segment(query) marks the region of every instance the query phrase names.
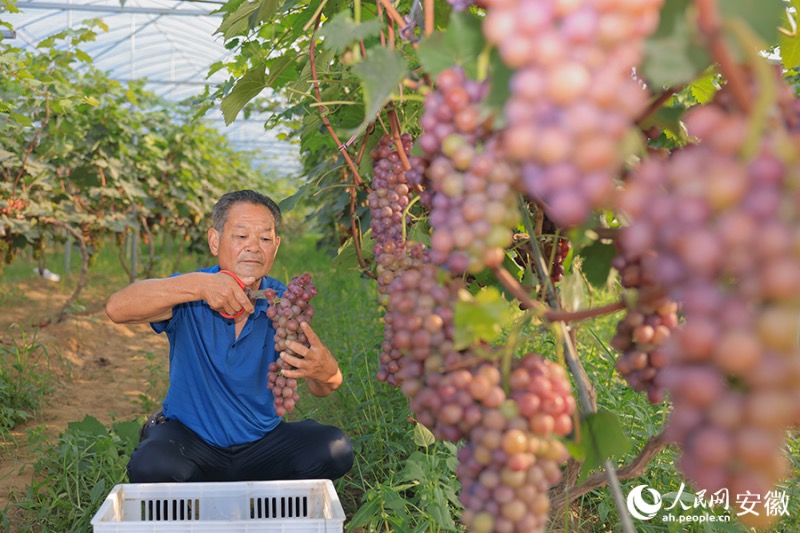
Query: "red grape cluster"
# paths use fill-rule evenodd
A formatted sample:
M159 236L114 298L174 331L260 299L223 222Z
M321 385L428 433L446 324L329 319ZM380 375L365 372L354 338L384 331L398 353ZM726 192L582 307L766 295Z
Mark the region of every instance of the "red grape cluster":
M273 322L276 328L276 333L274 337L276 353L285 352L298 357L287 345L287 341L293 341L308 345L308 339L300 327L301 322L310 323L314 315L314 309L310 301L318 292L309 273L305 273L292 279L281 297L267 295L270 305L267 310L267 315ZM282 370L293 368L280 357L275 361L269 364L267 387L273 392L276 414L281 417L292 410L299 399L296 379L288 378L282 374Z
M519 360L514 360L509 378L510 394L508 398L500 385L500 373L493 363L484 363L471 374L467 387L475 404L480 406L480 418L469 434L467 444L459 449L457 473L462 485L460 499L464 506L462 521L474 533L504 533L545 531L550 505L547 490L561 478L560 464L567 460L568 453L558 437L563 437L572 432L572 415L576 407L566 372L562 367L535 354L529 354Z
M448 285L441 284L438 277L440 273L437 266L424 262L420 256L415 267L404 270L388 288L389 301L384 319L385 324L383 350L381 361L391 379L390 383L402 385L404 391L410 397L416 382L424 372L438 370L435 365L440 353L446 353L452 349L453 327L452 320L458 285L454 282ZM414 244L411 257L421 255L422 245Z
M657 385L656 378L660 370L666 366L668 361L663 345L678 325L677 303L669 299L663 290L647 273L646 266L658 260L653 254L648 254L649 261L644 261L640 258L627 258L620 253L611 264L619 271L622 287L638 291L635 300L629 305L626 315L618 322L615 336L611 339L611 345L622 353L616 362L616 368L634 390L647 393L649 400L653 403L661 403L664 399L664 388Z
M564 268L563 263L569 254L571 248L569 240L565 237L558 235L559 231L557 227L550 219L545 216L542 225L542 234L541 239L543 256L549 265L550 269L550 278L553 283L557 283L564 277Z
M384 336L379 357L379 369L377 375L378 380L394 386L399 386L402 378L398 374L405 359L403 351L395 342L395 338L398 334L397 328L402 327L402 323L396 323L392 300L392 294L406 272L417 272L427 261L426 251L423 244L410 242L404 243L388 242L382 249L378 258L379 285L380 291L379 300L386 310L384 317ZM401 331L398 336L404 337ZM380 248L376 245L376 251Z
M521 163L521 178L528 193L543 203L550 218L560 226L572 226L583 222L594 208L607 205L613 190L613 181L620 169L624 155L620 148L634 121L645 108L648 95L631 71L640 62L645 37L657 27L662 0L569 2L557 0L486 0L487 9L482 29L487 40L497 46L502 60L515 71L510 82L511 95L505 105L508 127L503 146L508 156Z
M461 68L451 68L440 73L437 79L437 88L426 97L425 112L421 121L423 131L418 144L431 160L426 172L427 184L425 203L430 206L430 223L433 230L431 241L431 258L433 262L446 267L455 273L477 272L488 266L500 265L504 257L504 248L510 246L513 234L511 230L519 221L516 192L516 186L519 180L516 167L508 162L500 150L501 144L491 129L491 117L483 110L482 103L487 93L487 84L468 79Z
M442 71L437 77L435 89L428 94L425 100L425 111L420 121L423 132L418 141L420 147L430 160L441 153L444 140L451 135L457 134L468 144L473 146L484 140L490 133L490 123L482 104L488 93L488 85L468 78L462 68L454 67Z
M487 267L500 265L505 257L504 249L512 244L513 228L519 223L520 217L515 186L518 180L517 168L508 162L499 152L499 142L494 138L485 144L482 149L471 147L463 137L452 135L445 140L443 154L432 161L427 171L433 193L430 221L433 231L431 238L431 260L456 273L476 273Z
M370 153L373 163L373 174L371 190L368 196L368 202L372 219L370 225L373 237L377 245L382 245L388 242L402 242L403 225L403 212L410 202L409 187L406 177L406 172L390 135L384 135L380 140L378 145ZM406 156L410 154L412 143L411 135L403 134L401 139ZM422 161L417 157L409 159L409 163Z
M28 200L21 198L10 198L6 201L4 206L0 207L0 215L10 216L19 219L25 218L22 212L30 203Z
M405 153L411 166L411 170L405 170L391 136L386 135L381 138L377 147L371 151L374 172L371 191L368 198L372 219L370 225L375 243L373 250L377 266L379 302L384 308L389 306L389 287L395 279L408 269L415 268L425 260L424 246L407 242L403 238L403 229L406 223L403 218L403 212L409 204L411 196L411 187L419 189L420 176L424 174L424 160L418 157L411 157L412 139L408 134L402 134L401 139ZM380 363L377 379L395 386L399 384L396 376L402 354L390 341L394 335L391 320L384 319L384 341L381 348ZM408 181L409 176L417 180L416 187Z
M800 134L790 128L797 115L784 115L787 109L797 110L795 96L782 84L778 103L770 112L768 125L760 138L749 138L749 117L736 109L727 88L721 90L712 104L691 109L686 116L687 131L700 142L673 153L669 159L647 160L635 174L621 204L633 221L621 240L630 254L652 249L659 255L651 274L680 302L686 323L664 345L670 364L658 374L657 384L666 387L673 403L668 435L684 447L679 468L701 488L712 492L726 487L734 494L765 494L789 471L782 451L786 429L800 418L800 353L797 346L800 279L800 161L798 153ZM740 516L749 524L759 517L748 514Z

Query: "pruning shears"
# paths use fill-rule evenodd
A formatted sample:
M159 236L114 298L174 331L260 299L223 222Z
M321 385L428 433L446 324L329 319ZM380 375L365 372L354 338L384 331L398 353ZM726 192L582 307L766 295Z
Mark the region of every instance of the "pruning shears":
M242 280L232 271L222 269L218 272L228 275L233 278L244 291L251 300L265 299L269 300L275 296L274 289L253 290L246 286ZM236 318L240 316L244 313L244 308L240 309L235 315L229 315L224 312L220 311L221 315L226 318Z

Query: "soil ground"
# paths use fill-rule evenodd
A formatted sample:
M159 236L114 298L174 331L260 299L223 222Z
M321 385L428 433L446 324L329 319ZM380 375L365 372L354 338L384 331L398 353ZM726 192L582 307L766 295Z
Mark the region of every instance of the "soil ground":
M12 492L22 491L31 481L30 455L26 451L26 429L44 424L53 438L66 429L67 423L82 420L86 414L104 423L114 420L132 420L146 415L140 396L148 392L152 355L166 373L168 346L165 336L154 334L148 324L118 325L110 321L103 310L103 305L113 289L86 288L81 294L84 310L78 314L70 315L62 322L38 329L35 325L47 321L60 310L68 295L54 291L54 283L43 279L34 279L15 285L25 300L14 298L13 303L0 306L0 343L11 344L20 333L19 325L28 337L33 336L46 347L50 365L58 377L53 394L48 397L46 406L36 417L16 427L13 432L15 443L0 443L0 510L7 503Z

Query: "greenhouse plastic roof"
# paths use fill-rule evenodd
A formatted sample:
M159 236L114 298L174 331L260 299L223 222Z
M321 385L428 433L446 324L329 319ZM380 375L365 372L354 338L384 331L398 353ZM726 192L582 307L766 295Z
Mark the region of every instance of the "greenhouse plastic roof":
M11 41L15 46L34 48L38 42L52 34L81 24L83 20L99 18L108 26L108 32L99 31L96 40L82 45L82 49L92 57L95 67L108 73L111 78L122 82L145 77L148 90L171 101L180 101L201 93L206 84L216 85L225 81L227 73L219 71L207 79L209 68L213 63L232 57L232 53L224 48L222 37L214 34L222 20L222 15L213 12L225 3L221 0L38 0L18 0L19 13L2 13L1 18L12 24L16 32ZM266 164L279 175L297 174L301 170L297 150L291 143L277 139L278 131L264 131L265 116L239 117L227 128L218 107L207 118L215 123L237 149L254 152L255 159Z

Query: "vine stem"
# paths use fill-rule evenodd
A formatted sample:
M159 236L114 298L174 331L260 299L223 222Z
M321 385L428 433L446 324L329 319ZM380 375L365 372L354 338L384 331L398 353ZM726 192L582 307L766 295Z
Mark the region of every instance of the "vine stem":
M326 128L351 171L353 175L353 181L356 186L363 186L364 182L360 176L358 169L347 150L347 146L340 141L327 117L326 109L320 105L320 116ZM317 15L310 41L309 51L310 67L313 86L316 100L321 104L322 100L317 73L315 57L316 42L315 35L319 25L320 20L319 15Z
M424 31L425 37L429 36L433 33L435 20L434 19L434 0L425 0L424 5L425 26Z
M642 475L653 458L665 448L667 444L667 440L663 432L649 438L647 442L638 455L628 464L618 470L618 478L625 480L635 478ZM606 484L606 479L603 473L599 472L588 477L580 486L571 488L568 493L565 491L554 497L551 501L552 509L557 510L573 501L581 496Z
M577 356L577 351L572 339L568 324L563 321L557 321L553 323L557 334L561 339L566 362L575 379L579 400L584 411L588 413L596 413L596 407L588 392L590 381ZM635 531L616 472L615 466L610 459L606 459L604 463L605 471L604 475L615 503L616 508L620 519L623 533L635 533ZM560 311L561 307L552 281L547 273L548 269L542 253L538 246L532 246L535 266L539 277L543 285L549 305L554 311ZM524 222L529 235L535 235L524 198L520 197L520 209L523 215Z
M549 322L571 322L580 321L612 313L626 308L625 302L619 301L604 306L571 312L563 311L547 311L544 316Z
M378 0L383 7L388 16L397 24L399 29L403 29L407 25L405 20L393 6L390 0Z
M490 268L499 282L516 298L517 298L525 309L536 309L538 315L542 316L546 320L550 322L571 322L580 321L612 313L625 308L626 306L624 302L620 301L596 308L586 309L572 312L560 310L546 310L541 302L530 297L530 296L521 283L506 269L501 265Z
M387 114L389 118L391 133L394 141L395 147L401 162L404 170L407 171L411 169L411 166L405 152L401 137L401 128L395 107L392 103L387 110Z
M738 105L745 113L749 113L752 107L752 103L745 79L740 68L736 64L722 34L719 10L717 6L717 0L695 0L698 14L698 27L708 43L708 46L713 57L719 65L724 76Z

